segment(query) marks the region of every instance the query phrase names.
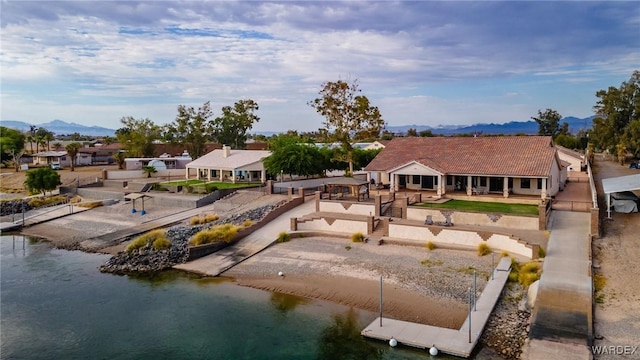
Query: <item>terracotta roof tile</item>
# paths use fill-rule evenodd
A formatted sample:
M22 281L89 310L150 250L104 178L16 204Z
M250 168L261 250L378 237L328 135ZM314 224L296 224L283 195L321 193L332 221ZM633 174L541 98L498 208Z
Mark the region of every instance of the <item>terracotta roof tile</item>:
M388 171L406 164L412 161L416 161L443 174L514 176L526 176L537 177L550 175L551 168L556 154L556 149L553 145L551 137L543 136L498 136L494 137L418 137L396 138L389 142L382 151L364 170L369 171Z

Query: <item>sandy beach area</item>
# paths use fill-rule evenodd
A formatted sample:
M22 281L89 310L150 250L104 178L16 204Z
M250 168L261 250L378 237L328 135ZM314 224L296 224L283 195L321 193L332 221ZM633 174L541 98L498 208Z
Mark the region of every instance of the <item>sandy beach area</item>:
M477 290L479 295L490 272L490 258L477 256L474 252L435 249L430 251L420 247L365 243L353 243L348 239L324 237L295 238L288 242L277 244L225 272L222 276L234 278L239 285L330 301L372 312L379 312L380 286L380 275L383 279L383 316L392 318L455 329L460 327L467 314L467 292L469 287L473 287L473 269L477 270ZM283 272L284 276L279 276L278 272Z

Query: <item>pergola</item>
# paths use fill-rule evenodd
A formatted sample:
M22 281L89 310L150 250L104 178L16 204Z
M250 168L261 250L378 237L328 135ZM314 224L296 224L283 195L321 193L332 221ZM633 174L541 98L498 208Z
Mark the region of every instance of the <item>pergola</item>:
M331 199L332 194L336 193L336 197L340 196L341 197L344 192L343 190L348 187L349 191L347 192L355 197L360 201L360 197L364 198L369 196L369 189L368 184L370 183L366 180L362 180L351 177L347 177L331 180L326 183L327 189L329 195L329 199Z

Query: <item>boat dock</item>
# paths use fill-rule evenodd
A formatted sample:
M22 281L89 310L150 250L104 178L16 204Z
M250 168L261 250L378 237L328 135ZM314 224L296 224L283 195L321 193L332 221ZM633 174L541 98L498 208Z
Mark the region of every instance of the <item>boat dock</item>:
M468 316L461 328L457 330L396 320L382 317L377 318L361 332L362 336L385 341L396 340L398 344L429 350L434 347L440 352L461 357L469 357L476 345L508 279L511 265L511 259L503 256L493 272L493 278L488 281L481 295L477 299L475 309L471 311L471 323Z

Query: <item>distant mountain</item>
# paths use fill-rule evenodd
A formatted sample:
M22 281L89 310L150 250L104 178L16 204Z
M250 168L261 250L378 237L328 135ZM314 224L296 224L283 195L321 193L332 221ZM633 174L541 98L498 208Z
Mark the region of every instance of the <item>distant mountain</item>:
M31 125L34 125L39 128L41 127L46 129L57 135L68 135L76 132L82 135L89 136L94 136L98 137L103 136L115 136L115 130L97 126L86 126L74 123L69 123L57 119L50 122L41 124L31 124L22 121L4 120L0 121L0 125L25 132L29 131Z
M525 134L534 135L538 133L538 124L532 120L527 121L514 121L502 124L496 124L492 123L486 124L462 125L456 126L444 126L432 127L425 125L414 125L388 126L387 130L393 133L397 133L406 134L407 131L412 128L419 132L425 130L429 130L438 135L447 135L466 134L481 133L489 135L503 134L506 135ZM591 128L594 116L583 118L578 118L570 116L560 119L560 125L567 121L570 133L575 134L580 130L586 130Z

